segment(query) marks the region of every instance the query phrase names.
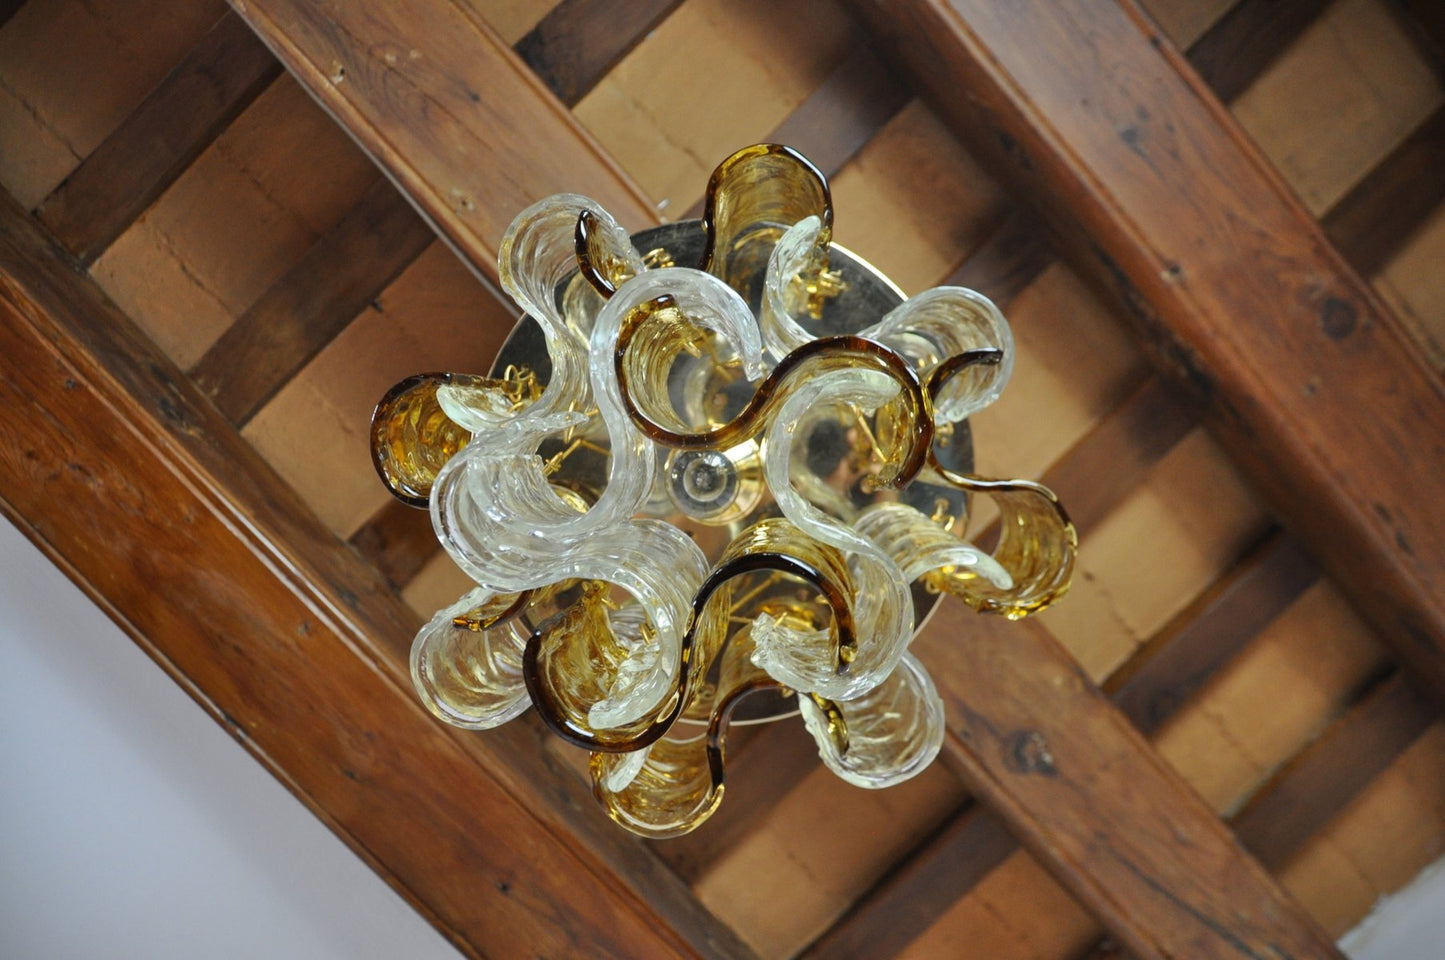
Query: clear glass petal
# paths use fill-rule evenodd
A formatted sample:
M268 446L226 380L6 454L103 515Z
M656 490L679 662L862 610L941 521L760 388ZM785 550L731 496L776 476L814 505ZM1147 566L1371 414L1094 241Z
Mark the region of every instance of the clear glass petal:
M833 705L840 712L847 731L847 750L838 750L837 738L826 712L811 698L799 697L802 719L818 744L821 760L842 779L861 787L877 789L893 786L914 776L931 764L940 751L945 732L944 708L929 674L915 657L907 653L884 682L853 700L835 701Z
M489 627L480 626L490 618L516 604L518 596L477 588L462 596L456 603L439 611L418 633L411 648L410 664L413 683L422 702L434 715L456 726L477 730L494 728L521 714L530 706L522 673L522 655L527 637L511 619Z

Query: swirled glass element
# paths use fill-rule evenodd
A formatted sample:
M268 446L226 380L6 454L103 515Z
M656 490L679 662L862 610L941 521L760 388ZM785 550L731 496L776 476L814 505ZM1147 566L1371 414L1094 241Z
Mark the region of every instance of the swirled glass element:
M943 704L925 665L908 651L919 622L944 593L980 611L1017 619L1046 607L1067 590L1078 537L1056 497L1032 480L991 480L972 474L967 418L995 401L1009 380L1014 350L1008 323L987 297L960 287L939 287L906 300L886 279L831 242L834 209L825 178L789 147L760 143L725 160L709 180L701 223L630 236L593 200L568 193L541 200L518 215L500 244L499 281L526 314L490 375L438 373L407 378L382 398L372 422L372 459L387 488L404 502L429 509L439 542L476 586L422 627L411 649L412 680L426 707L449 724L486 731L534 707L552 732L589 753L593 792L608 815L630 831L659 839L697 828L717 809L725 790L725 738L732 723L795 719L815 738L822 763L851 784L880 789L913 777L937 756L947 732ZM986 551L963 537L969 497L992 497L1001 515L995 546Z

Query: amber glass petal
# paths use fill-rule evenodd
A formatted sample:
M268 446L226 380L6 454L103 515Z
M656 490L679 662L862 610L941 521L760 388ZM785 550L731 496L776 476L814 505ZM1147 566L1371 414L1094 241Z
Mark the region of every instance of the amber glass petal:
M968 492L991 497L1000 509L1000 533L992 558L1009 574L1013 584L1005 589L980 579L964 580L939 571L925 576L925 581L935 588L953 593L978 610L1003 614L1010 619L1018 619L1045 608L1068 592L1078 543L1076 531L1061 503L1051 490L1035 482L1023 480L993 480L950 472L934 460L930 466L940 479Z
M707 186L703 219L707 237L702 267L735 287L742 276L763 276L773 247L785 230L808 216L817 216L823 228L822 243L825 247L832 230L832 205L826 178L807 159L789 147L773 144L759 144L741 149L717 166ZM746 295L758 292L739 290Z
M386 487L397 498L413 506L426 507L437 476L449 460L470 441L471 434L447 415L438 399L438 388L451 383L462 383L473 386L487 382L484 378L453 374L437 373L416 375L400 381L385 394L373 413L370 436L373 464Z

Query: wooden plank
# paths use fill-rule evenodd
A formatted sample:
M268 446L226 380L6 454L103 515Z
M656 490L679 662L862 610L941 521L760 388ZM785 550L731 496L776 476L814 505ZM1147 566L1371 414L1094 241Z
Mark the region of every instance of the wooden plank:
M1220 99L1227 103L1242 93L1315 19L1330 0L1241 0L1191 45L1187 54L1189 62Z
M197 384L237 426L243 425L332 339L436 238L389 181L379 178L358 203L304 255L292 269L225 331L190 371Z
M1138 11L1106 0L1078 0L1035 6L920 0L881 8L860 4L918 83L996 169L1049 215L1081 268L1123 303L1156 363L1200 399L1211 426L1302 542L1312 549L1420 682L1445 702L1445 530L1435 508L1445 495L1445 393L1381 302L1340 259L1319 228L1215 99L1167 47L1156 43Z
M515 51L565 105L574 106L639 42L680 4L682 0L636 0L623 4L600 0L563 0L514 45Z
M953 759L973 795L989 805L1050 872L1139 957L1338 957L1333 944L1240 847L1216 816L1092 684L1065 650L1032 620L1012 623L978 615L946 599L914 646L936 675L950 678L941 689L957 744Z
M0 28L7 22L24 6L25 0L0 0Z
M1032 283L1053 261L1052 251L1044 234L1043 223L1021 208L1010 213L979 248L971 253L965 261L941 283L948 285L958 285L979 291L1003 307Z
M1277 870L1417 739L1439 715L1399 674L1380 684L1364 701L1335 723L1317 742L1282 769L1231 822L1240 839L1267 868Z
M1445 200L1445 121L1445 107L1441 108L1394 150L1332 208L1321 221L1332 242L1362 275L1369 277L1379 272Z
M473 13L445 0L426 0L401 6L377 0L319 5L295 0L235 0L234 6L289 69L415 203L423 215L476 270L495 281L498 247L504 230L516 214L535 200L563 191L582 193L597 200L631 231L657 223L657 216L647 199L515 54Z
M43 201L36 214L82 265L90 265L189 165L205 147L281 73L280 65L240 18L228 11L195 47L104 142Z
M46 241L12 202L0 218L0 273L4 273L0 387L18 414L3 421L0 491L7 513L289 787L470 955L499 956L597 952L609 955L749 955L646 851L607 822L575 777L551 767L524 724L485 738L465 736L436 723L417 703L407 676L406 651L418 621L381 579L321 526L239 435L88 280L65 267L62 249Z
M905 858L833 927L811 944L801 956L810 960L860 960L895 956L934 923L950 907L1019 849L1017 841L998 818L979 804L966 803L948 822Z
M404 587L440 549L428 511L417 509L394 499L390 499L350 536L349 542L368 560L388 582L398 589Z
M911 97L910 91L868 44L860 44L847 55L815 91L769 134L768 141L791 145L804 154L829 177L844 167L882 127L902 109Z
M1319 576L1315 565L1294 540L1280 533L1269 540L1236 571L1177 619L1175 628L1165 630L1104 686L1121 710L1145 736L1152 734L1258 633L1305 591Z
M1185 704L1189 694L1196 690L1305 589L1314 578L1313 566L1286 537L1279 536L1181 616L1136 657L1143 666L1126 665L1105 688L1123 713L1148 736ZM816 958L890 956L900 951L1017 849L1018 843L982 808L969 804L961 808L947 827L905 859L808 952ZM894 913L903 909L911 922L903 926L895 923ZM952 764L955 747L951 740L945 758ZM1097 432L1110 430L1106 422Z

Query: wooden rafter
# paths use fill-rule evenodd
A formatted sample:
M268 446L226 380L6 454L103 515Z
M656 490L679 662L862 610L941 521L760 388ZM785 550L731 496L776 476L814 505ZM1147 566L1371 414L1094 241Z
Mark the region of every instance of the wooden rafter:
M234 5L283 63L391 177L444 238L483 276L496 280L498 246L507 224L526 205L565 190L593 197L630 231L659 222L652 205L535 74L471 10L444 0L405 5L370 2L303 3L298 0L232 0Z
M1445 457L1445 390L1407 341L1397 321L1341 257L1209 90L1133 7L1110 0L1073 0L1045 6L923 0L857 5L898 54L898 61L987 162L1042 208L1080 268L1123 304L1155 361L1198 399L1216 433L1293 530L1345 589L1418 681L1445 703L1445 529L1438 521L1438 505L1445 497L1439 464Z
M89 281L68 268L69 256L7 198L0 214L0 384L17 416L5 419L0 471L0 507L270 770L469 955L534 956L539 948L564 955L579 946L613 956L698 954L746 957L750 952L645 849L606 822L573 774L552 762L524 724L484 739L451 733L420 709L406 675L406 647L418 621L382 580L322 526L240 435Z

